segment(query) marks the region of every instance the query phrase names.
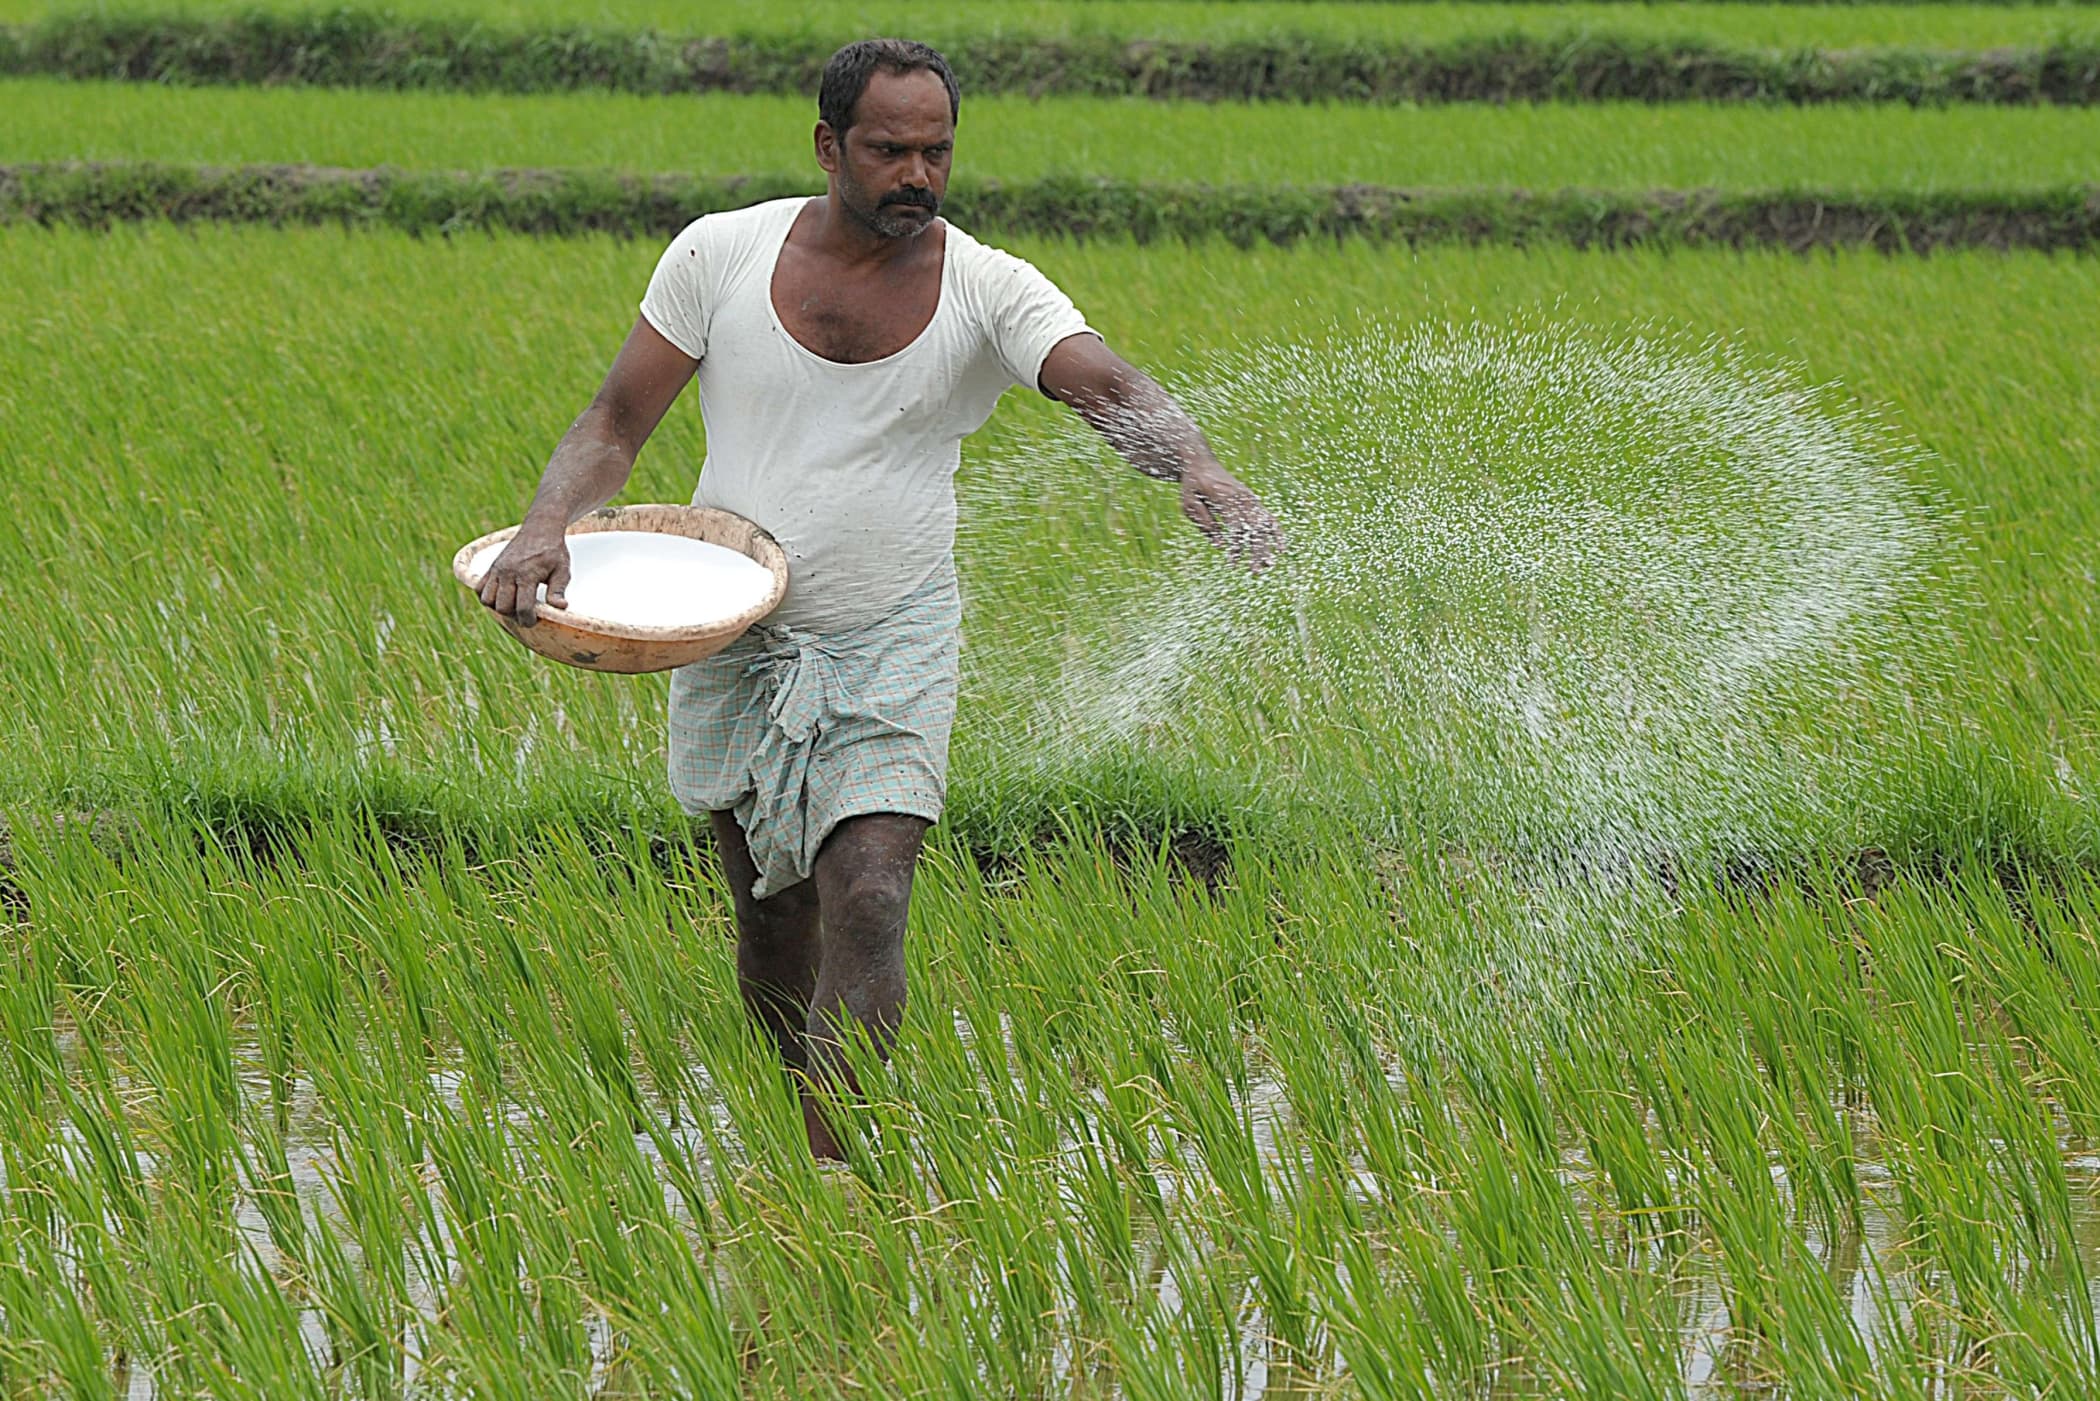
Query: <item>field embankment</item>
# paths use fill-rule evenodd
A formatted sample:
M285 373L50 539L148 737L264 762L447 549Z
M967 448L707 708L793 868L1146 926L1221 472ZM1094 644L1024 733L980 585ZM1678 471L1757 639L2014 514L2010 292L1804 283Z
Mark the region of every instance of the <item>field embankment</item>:
M1283 37L1368 47L1503 38L1559 39L1576 34L1619 36L1636 41L1702 40L1732 49L1793 50L1915 49L1969 53L2100 40L2100 5L2011 0L1977 3L1795 3L1791 0L1646 0L1633 4L1599 0L1410 0L1366 4L1359 0L955 0L933 7L916 0L808 0L789 9L764 0L418 0L414 5L316 3L312 0L160 0L121 8L58 0L0 0L0 24L34 27L120 14L193 23L253 22L316 23L316 16L347 15L345 23L426 22L505 34L575 31L756 38L774 42L819 35L901 34L954 48L990 37L1044 41L1155 40L1187 45L1229 44Z
M1594 247L1781 248L1797 251L1852 247L1907 254L1962 248L2044 251L2088 250L2100 245L2100 193L2088 185L2015 193L1801 192L1402 189L1374 186L1293 189L1126 184L1103 180L1051 179L1026 183L956 182L945 206L958 220L992 235L1190 241L1219 238L1240 246L1357 237L1384 243ZM233 168L85 163L0 167L0 221L105 228L120 222L336 224L428 234L483 229L545 235L667 236L703 213L810 190L807 181L733 177L716 181L572 171L515 171L457 175L277 166Z
M1142 97L1159 99L1403 104L1492 101L1726 101L1809 104L1874 102L2090 105L2100 96L2100 40L2077 38L1976 52L1910 46L1835 49L1750 47L1689 35L1650 37L1595 30L1477 34L1439 39L1328 37L1287 30L1233 39L1132 38L1119 34L962 33L945 42L947 54L967 92ZM842 30L695 35L585 28L510 30L481 23L341 10L310 15L255 13L219 19L70 13L0 29L0 73L174 84L305 85L523 93L592 89L638 92L809 93Z

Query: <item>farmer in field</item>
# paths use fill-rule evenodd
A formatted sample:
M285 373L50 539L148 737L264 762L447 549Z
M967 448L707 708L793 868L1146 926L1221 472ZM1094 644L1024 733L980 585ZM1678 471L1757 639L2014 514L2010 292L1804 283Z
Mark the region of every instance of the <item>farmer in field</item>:
M841 48L822 74L815 151L828 191L707 216L687 225L660 258L633 326L597 395L555 449L518 535L486 575L481 601L530 624L540 583L558 606L570 575L564 527L622 489L637 453L687 382L697 376L708 449L693 502L735 512L769 529L786 551L791 583L781 608L723 652L673 673L669 710L670 786L686 812L709 812L738 926L737 968L745 1003L804 1082L804 1116L812 1152L835 1158L839 1144L807 1091L814 1082L851 1090L840 1043L851 1019L886 1050L903 1014L907 904L924 834L943 808L947 751L957 694L960 604L953 555L959 446L1015 383L1070 404L1144 474L1179 482L1183 512L1250 569L1265 566L1279 543L1275 519L1215 458L1194 423L1154 381L1109 350L1065 295L1031 265L981 243L939 217L955 140L959 87L941 55L919 43L877 39Z

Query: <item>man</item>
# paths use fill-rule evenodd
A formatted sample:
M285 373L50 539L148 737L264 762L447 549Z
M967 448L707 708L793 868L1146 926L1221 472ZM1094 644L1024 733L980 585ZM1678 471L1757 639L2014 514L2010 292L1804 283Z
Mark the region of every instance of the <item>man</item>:
M1179 482L1184 513L1249 568L1264 567L1279 544L1275 519L1214 457L1194 423L1156 383L1111 352L1064 295L1030 265L980 243L937 216L949 177L959 103L957 83L941 55L922 44L878 39L841 48L822 75L814 149L828 192L706 216L685 227L660 258L634 324L600 390L554 451L518 535L486 575L481 601L530 625L540 588L560 607L569 575L564 527L619 492L640 449L687 381L697 376L709 449L693 500L756 520L777 538L789 558L789 589L781 608L719 655L673 673L669 714L670 784L686 812L709 812L738 925L738 979L747 1005L801 1081L811 1151L836 1158L839 1143L809 1092L814 1084L851 1091L840 1040L851 1018L886 1051L906 997L903 945L911 883L925 830L940 814L957 684L959 601L952 558L959 445L1016 382L1071 405L1143 473Z

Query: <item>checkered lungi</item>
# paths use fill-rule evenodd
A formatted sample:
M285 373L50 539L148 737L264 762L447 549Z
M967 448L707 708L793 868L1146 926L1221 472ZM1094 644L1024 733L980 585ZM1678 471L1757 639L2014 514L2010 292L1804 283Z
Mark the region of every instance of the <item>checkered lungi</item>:
M888 811L938 820L944 799L947 755L958 692L960 597L953 568L942 569L887 617L852 631L824 635L760 622L718 654L673 671L668 711L669 781L674 795L688 815L731 808L744 832L758 873L752 893L760 899L810 877L820 845L838 823L853 815Z

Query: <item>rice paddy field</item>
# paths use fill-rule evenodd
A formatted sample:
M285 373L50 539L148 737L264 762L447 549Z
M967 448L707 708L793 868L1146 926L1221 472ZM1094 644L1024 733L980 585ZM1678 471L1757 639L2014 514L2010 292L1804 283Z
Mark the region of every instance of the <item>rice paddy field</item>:
M2091 252L1819 252L999 238L1066 288L1111 343L1182 396L1227 464L1277 508L1290 546L1259 579L1236 572L1181 522L1172 489L1134 474L1060 408L1017 392L964 448L964 684L948 801L913 890L905 1026L887 1061L858 1044L843 1171L811 1162L794 1093L739 1005L728 891L664 784L665 681L554 668L501 635L448 571L460 543L516 519L553 444L598 385L662 247L650 239L119 220L105 228L0 224L0 610L15 630L0 680L0 1394L59 1396L2070 1397L2100 1392L2100 273ZM1906 191L2096 188L2088 107L1244 106L964 97L958 177L1097 176L1181 184ZM0 164L76 160L807 175L808 98L445 95L18 80L0 83ZM1901 43L1983 51L2093 27L2082 7L1141 3L661 7L543 1L430 12L702 32L1014 29L1166 37L1604 30L1800 47ZM691 401L674 407L619 500L687 500L706 445Z
M1137 99L1031 99L996 96L969 101L968 127L959 132L958 172L1012 181L1058 176L1247 185L1383 184L1444 187L1999 190L2054 188L2089 181L2100 144L2100 108L1660 106L1626 103L1395 108L1164 104ZM428 168L615 168L714 175L800 176L822 189L808 154L812 121L805 98L708 94L680 97L586 94L530 97L263 89L225 91L28 79L0 83L0 100L17 114L0 133L0 163L85 159Z

